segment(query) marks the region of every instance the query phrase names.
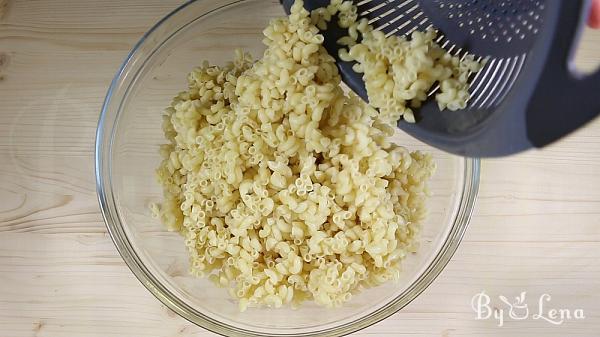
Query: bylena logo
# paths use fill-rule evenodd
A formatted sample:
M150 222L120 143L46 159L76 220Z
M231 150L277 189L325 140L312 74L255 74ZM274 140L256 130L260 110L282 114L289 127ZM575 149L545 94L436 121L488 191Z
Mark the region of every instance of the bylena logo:
M585 317L583 309L574 309L554 308L551 304L551 295L545 293L540 296L536 303L537 308L528 304L527 299L527 295L525 291L522 292L512 300L502 295L497 296L502 305L497 305L492 308L491 301L491 297L483 291L474 295L471 301L472 308L476 314L476 319L480 320L495 319L499 327L502 327L507 319L518 321L527 319L542 320L554 325L560 325L569 320L583 320Z

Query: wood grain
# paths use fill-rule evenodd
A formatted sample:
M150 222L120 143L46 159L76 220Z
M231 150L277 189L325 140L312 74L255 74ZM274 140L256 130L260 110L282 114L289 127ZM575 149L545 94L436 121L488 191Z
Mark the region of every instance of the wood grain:
M106 232L96 200L93 167L94 135L100 107L110 80L131 47L152 24L181 3L174 0L116 1L67 0L31 1L0 0L0 336L207 336L212 334L184 320L164 307L140 284L122 261ZM564 140L541 151L532 151L508 158L484 161L481 189L472 223L458 252L445 270L425 292L397 315L355 334L362 336L596 336L600 330L600 147L600 120L596 120ZM539 321L511 321L498 328L492 320L475 320L470 304L471 296L483 290L492 295L517 296L522 290L534 297L546 292L552 295L552 303L561 308L584 308L587 319L555 326ZM600 32L586 31L576 59L582 69L592 70L600 62Z

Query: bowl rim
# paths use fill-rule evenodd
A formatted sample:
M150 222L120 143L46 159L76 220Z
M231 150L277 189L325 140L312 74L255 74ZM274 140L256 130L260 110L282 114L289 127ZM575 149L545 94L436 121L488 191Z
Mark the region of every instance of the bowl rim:
M139 281L162 303L182 317L194 324L218 334L226 336L317 336L325 334L329 336L339 336L352 333L372 325L394 314L410 303L433 282L449 262L459 246L469 224L478 194L480 178L480 160L476 158L464 158L463 185L460 193L459 207L451 227L441 248L428 266L410 286L392 300L376 310L349 323L299 334L295 333L268 333L240 328L223 323L201 313L178 298L170 291L150 272L136 252L121 224L120 217L115 201L112 185L112 173L110 162L116 126L123 102L145 65L134 64L142 53L142 59L148 60L152 55L143 55L142 48L145 44L156 45L151 49L155 51L179 31L186 27L190 22L180 27L165 39L157 42L150 39L163 25L193 3L202 1L190 0L176 8L160 20L136 43L119 68L110 85L103 103L96 131L94 152L96 191L101 213L109 234L123 260ZM214 9L196 17L198 19L220 9L240 3L245 0L238 0ZM125 85L126 89L116 97L116 93ZM134 75L130 72L138 67ZM116 103L118 107L113 109Z

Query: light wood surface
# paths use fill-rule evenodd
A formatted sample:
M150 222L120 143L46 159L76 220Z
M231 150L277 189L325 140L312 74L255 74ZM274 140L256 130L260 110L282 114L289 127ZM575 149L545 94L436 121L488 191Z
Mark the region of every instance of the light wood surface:
M180 0L93 1L89 0L0 1L0 336L207 336L212 334L186 321L164 307L135 278L121 259L107 233L99 211L95 193L93 154L94 135L102 100L113 75L132 46L151 25L178 5ZM484 161L481 188L474 216L463 243L447 268L427 290L405 309L382 322L359 332L355 336L597 336L600 332L600 119L562 141L541 151L531 151L514 157ZM543 293L551 294L553 308L584 309L586 319L553 325L541 320L507 321L501 328L492 320L476 320L470 304L472 296L484 290L494 298L492 305L501 308L498 294L511 298L526 290L530 306ZM600 59L600 33L587 31L577 58L582 68L593 69Z

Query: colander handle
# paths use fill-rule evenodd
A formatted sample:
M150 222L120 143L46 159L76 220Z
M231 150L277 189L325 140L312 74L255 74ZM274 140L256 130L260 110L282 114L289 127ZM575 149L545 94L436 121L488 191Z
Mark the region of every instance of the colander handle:
M527 136L533 145L537 147L542 147L564 136L582 126L600 114L600 69L590 75L583 76L576 73L571 65L573 51L577 45L579 33L586 19L576 20L586 15L589 3L585 1L569 1L559 1L561 7L555 15L557 20L554 26L555 31L551 40L541 75L533 92L526 111Z

